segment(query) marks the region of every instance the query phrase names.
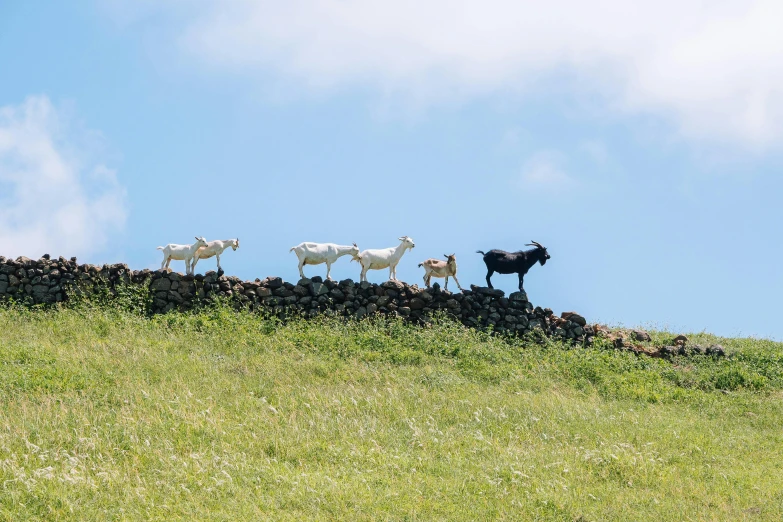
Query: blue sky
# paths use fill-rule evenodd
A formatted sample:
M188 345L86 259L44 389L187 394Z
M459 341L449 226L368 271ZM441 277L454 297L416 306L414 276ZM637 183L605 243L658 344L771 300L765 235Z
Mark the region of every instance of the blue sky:
M357 243L362 249L395 246L399 235L413 236L417 247L402 258L397 277L421 284L419 261L456 252L462 284L483 284L485 269L477 250L522 248L532 239L547 245L553 258L545 267L533 267L525 282L533 303L559 311L576 310L596 321L783 339L777 304L781 290L781 146L783 142L783 41L774 27L783 14L773 1L677 4L668 0L640 8L609 0L600 9L565 0L544 7L532 2L398 2L313 0L308 2L111 1L0 3L0 255L76 255L83 262L126 262L135 268L160 266L158 244L187 242L196 234L215 240L239 236L242 246L222 259L227 272L246 278L274 275L297 280L296 258L287 249L302 241ZM333 269L333 277L358 279L359 267L343 258ZM495 275L494 284L513 292L516 277ZM383 282L389 271L376 271L369 280ZM307 274L324 274L324 267L308 267Z

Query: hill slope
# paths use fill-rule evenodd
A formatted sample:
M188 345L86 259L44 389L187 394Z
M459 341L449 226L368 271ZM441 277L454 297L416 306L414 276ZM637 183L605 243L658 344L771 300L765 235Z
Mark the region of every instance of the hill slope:
M195 314L170 314L149 319L128 313L88 307L49 311L0 309L0 484L0 519L140 520L374 519L445 520L529 519L636 520L730 519L779 520L783 511L783 431L783 345L749 339L721 339L729 357L659 360L612 350L569 348L548 340L544 346L490 337L444 320L427 329L392 320L349 322L325 319L284 325L218 307Z

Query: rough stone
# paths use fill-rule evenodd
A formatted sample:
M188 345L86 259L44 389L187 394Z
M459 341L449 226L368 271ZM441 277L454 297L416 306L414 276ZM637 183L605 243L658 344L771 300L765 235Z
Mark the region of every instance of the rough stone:
M632 331L632 338L637 341L642 342L651 342L651 337L647 331L637 329Z
M424 308L426 303L425 302L425 301L419 298L415 298L410 301L410 309L413 310L420 310Z
M517 301L526 302L528 301L528 297L525 291L518 291L517 292L513 292L509 295L508 299L512 302Z
M586 324L586 319L582 316L575 312L564 312L561 314L561 318L562 318L575 323L580 326L584 327ZM544 310L544 315L551 315L552 311L548 309Z
M315 282L312 286L312 296L319 296L324 295L329 293L329 288L324 284L319 282Z
M153 281L150 286L150 290L154 292L161 291L168 291L171 287L171 281L167 278L160 278Z
M283 286L283 282L282 278L278 277L266 277L261 283L266 287L274 290Z
M485 287L480 287L475 285L471 285L471 290L476 293L484 296L495 297L503 297L505 294L503 290Z

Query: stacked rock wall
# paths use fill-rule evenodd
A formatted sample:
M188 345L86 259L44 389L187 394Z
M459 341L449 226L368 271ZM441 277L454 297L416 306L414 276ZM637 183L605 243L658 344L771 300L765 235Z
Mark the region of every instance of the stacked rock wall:
M524 293L515 292L506 297L501 290L472 286L470 290L454 293L443 290L437 284L429 289L394 281L377 284L365 282L323 280L319 277L299 280L295 285L275 276L263 280L245 281L211 271L193 276L159 270L132 271L124 264L102 265L79 265L74 258L32 260L27 258L7 259L0 256L0 300L10 299L26 305L49 304L66 301L80 293L89 293L100 288L113 292L122 285L138 285L149 290L149 312L164 313L174 310L186 311L219 298L227 298L241 306L283 317L294 315L312 317L325 312L360 318L371 314L394 314L413 321L419 321L436 312L443 312L470 327L492 327L496 332L519 334L538 328L548 335L590 343L595 329L576 313L565 313L559 318L550 310L532 306Z
M434 313L445 313L469 327L480 328L491 327L495 332L519 335L533 331L578 343L591 344L596 336L605 338L604 345L646 356L668 358L685 355L725 356L721 345L701 346L692 344L682 335L673 338L669 346L654 346L648 334L642 331L627 331L588 324L585 318L573 312L564 312L558 317L548 308L533 307L523 292L515 292L506 297L501 290L472 286L470 290L454 293L443 290L436 283L430 290L392 280L381 284L356 283L349 279L338 282L315 277L292 284L277 277L244 281L212 271L194 276L160 270L133 271L125 264L102 265L78 264L76 259L42 257L39 261L26 258L8 259L0 256L0 302L11 301L29 306L62 303L80 295L113 297L128 289L137 290L145 310L154 315L176 310L186 311L218 299L223 299L242 307L285 318L294 316L309 318L326 313L358 318L375 314L396 315L418 323Z

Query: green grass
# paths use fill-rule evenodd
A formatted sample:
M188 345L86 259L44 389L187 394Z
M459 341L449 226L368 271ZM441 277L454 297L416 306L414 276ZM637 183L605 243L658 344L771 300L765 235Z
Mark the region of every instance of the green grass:
M422 328L384 320L345 323L335 319L282 324L218 307L195 314L173 314L151 318L101 307L80 306L75 309L35 311L0 308L0 520L12 520L781 520L783 505L783 345L771 341L694 336L699 343L722 342L730 356L723 360L704 357L663 361L610 350L577 348L496 338L444 321ZM668 334L654 333L654 343L663 344Z

